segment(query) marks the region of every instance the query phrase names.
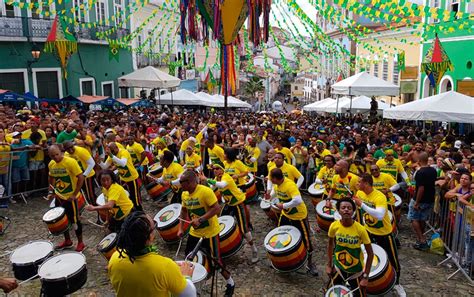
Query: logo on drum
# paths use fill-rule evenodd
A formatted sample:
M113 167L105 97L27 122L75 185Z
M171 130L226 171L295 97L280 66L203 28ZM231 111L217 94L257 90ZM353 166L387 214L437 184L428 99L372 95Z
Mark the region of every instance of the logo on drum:
M276 249L280 249L284 248L290 244L292 240L292 238L290 234L288 233L279 233L274 235L270 238L270 239L268 243L272 248Z
M159 218L161 222L166 222L170 220L174 216L174 212L173 210L169 210L169 211L164 212Z
M328 207L324 206L323 209L323 213L329 215L334 215L334 213L335 211L333 207Z

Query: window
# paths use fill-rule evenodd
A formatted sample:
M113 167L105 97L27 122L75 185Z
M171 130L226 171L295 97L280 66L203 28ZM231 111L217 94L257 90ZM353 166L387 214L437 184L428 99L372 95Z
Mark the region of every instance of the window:
M42 0L28 0L29 3L34 5L32 9L28 9L27 13L28 17L30 17L34 19L51 19L51 11L55 11L55 5L54 1L49 4L48 5L48 1Z
M76 20L76 21L84 23L85 22L89 22L89 14L87 9L80 9L81 5L82 7L86 6L88 1L86 0L73 0L73 5L75 9L74 13Z
M388 78L388 62L385 58L383 61L382 70L382 76L383 80L387 80Z
M102 87L102 94L103 96L114 97L114 85L113 81L106 81L101 83Z
M10 73L0 73L0 89L9 90L18 93L22 94L26 91L25 88L25 82L24 73L22 72L12 72Z
M114 0L114 8L115 20L117 27L124 19L124 17L123 0Z
M94 78L81 78L80 80L79 78L80 86L80 94L81 96L86 95L96 95L95 88L95 82Z
M456 1L452 0L450 5L449 10L456 13L456 15L459 10L460 6L459 0Z
M398 62L399 61L395 60L393 62L393 83L397 85L398 85L399 81L399 75Z
M441 7L440 2L440 0L431 0L431 6L435 8L439 8ZM434 24L435 23L439 23L439 19L433 19Z
M60 98L59 90L58 73L57 71L42 71L40 72L36 72L37 96L39 98L45 98L56 99Z
M5 3L5 1L1 1L0 6L0 16L1 16L11 17L20 16L21 12L18 10L20 9L10 4Z
M97 21L106 22L104 21L108 18L107 9L107 4L105 0L98 0L96 4L96 11Z
M295 86L294 89L296 92L298 90L298 86Z
M378 77L379 73L379 66L378 62L375 62L374 64L374 68L373 75L377 77Z
M131 97L129 95L129 88L127 87L121 87L119 88L120 96L118 97L123 98L127 98Z

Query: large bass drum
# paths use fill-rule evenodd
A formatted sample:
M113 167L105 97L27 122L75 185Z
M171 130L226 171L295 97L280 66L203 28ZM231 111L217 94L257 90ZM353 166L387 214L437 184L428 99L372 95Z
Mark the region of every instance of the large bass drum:
M371 244L374 253L374 257L372 262L372 266L370 271L367 289L367 293L373 295L383 295L389 292L394 287L396 280L396 272L388 259L388 256L384 249L378 245L374 244ZM364 260L366 263L367 256L364 245L361 246L364 256Z
M283 272L289 272L297 270L303 266L307 259L307 250L304 245L300 231L296 227L284 225L276 228L270 231L266 236L264 240L264 243L267 254L271 261L273 267L277 270Z

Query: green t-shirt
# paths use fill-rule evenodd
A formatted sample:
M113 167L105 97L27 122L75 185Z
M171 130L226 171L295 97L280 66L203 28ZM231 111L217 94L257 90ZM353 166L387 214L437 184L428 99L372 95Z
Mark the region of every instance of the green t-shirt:
M77 135L78 134L76 130L74 130L70 133L66 132L66 130L60 132L56 140L58 144L60 144L66 141L71 140L71 141L75 139Z

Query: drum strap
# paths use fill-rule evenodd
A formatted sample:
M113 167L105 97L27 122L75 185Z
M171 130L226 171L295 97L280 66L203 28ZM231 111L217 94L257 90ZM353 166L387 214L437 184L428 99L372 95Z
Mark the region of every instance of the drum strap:
M359 277L363 274L363 271L353 274L346 279L344 277L342 273L339 268L335 265L334 266L336 271L339 276L343 279L345 283L349 281L350 280L355 279Z
M137 252L136 255L132 255L135 256L142 256L152 252L156 253L158 252L158 248L154 245L150 245L148 246L147 246L143 249Z

